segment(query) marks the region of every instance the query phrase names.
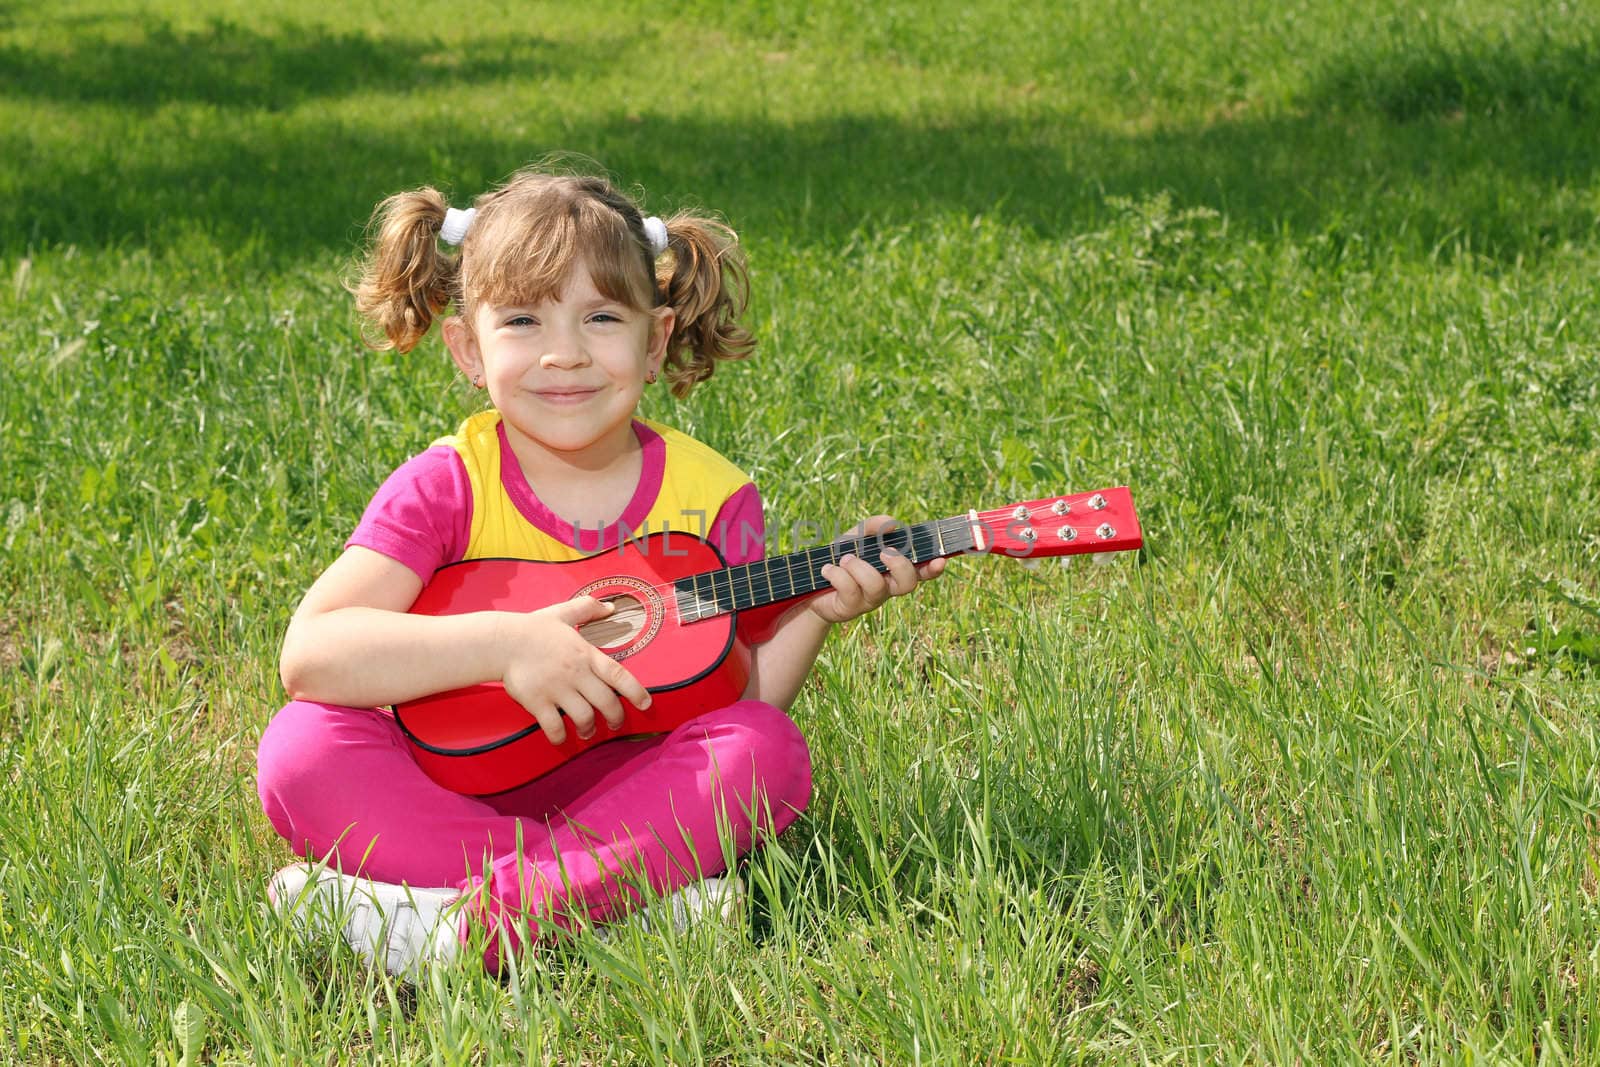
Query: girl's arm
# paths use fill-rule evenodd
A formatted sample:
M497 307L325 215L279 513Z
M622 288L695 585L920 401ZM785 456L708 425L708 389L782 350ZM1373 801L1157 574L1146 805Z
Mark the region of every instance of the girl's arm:
M575 627L608 614L611 608L587 596L533 612L488 611L436 617L407 613L423 584L410 567L358 545L348 549L312 584L290 622L280 657L281 677L291 697L359 707L391 704L483 682L502 681L508 693L534 715L555 744L566 739L560 709L565 711L582 737L593 733L596 711L617 727L623 722L619 693L641 708L649 706L649 694L633 675L580 636Z
M822 568L822 575L829 580L833 590L800 603L780 617L771 639L752 649L751 675L743 695L787 710L798 695L832 627L876 609L893 596L909 595L920 583L942 574L946 563L941 557L919 567L891 548L881 552L889 571L881 574L873 566L850 554L842 558L839 565ZM877 534L894 523L888 516L875 516L849 535Z

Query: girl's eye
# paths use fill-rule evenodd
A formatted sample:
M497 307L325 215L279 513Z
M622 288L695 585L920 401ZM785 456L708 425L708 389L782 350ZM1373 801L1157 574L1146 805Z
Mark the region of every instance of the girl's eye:
M506 326L520 327L533 325L536 321L530 316L520 315L507 320Z
M621 322L620 316L607 312L598 312L591 316L591 321L598 323L606 323Z

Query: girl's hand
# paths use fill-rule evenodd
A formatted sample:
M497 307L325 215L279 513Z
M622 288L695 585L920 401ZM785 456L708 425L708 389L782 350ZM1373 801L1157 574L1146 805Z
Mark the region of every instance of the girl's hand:
M806 606L817 616L829 623L843 623L874 610L892 597L910 594L922 582L936 578L944 572L946 561L942 558L917 566L907 557L892 548L883 548L881 555L888 568L886 573L881 573L870 564L852 554L844 555L838 565L824 565L820 574L832 584L832 591L813 598ZM878 515L871 518L850 532L849 537L878 534L896 528L899 524L889 516Z
M581 739L594 736L596 711L614 728L622 726L624 712L618 695L642 710L650 705L650 695L635 676L584 638L576 628L612 614L613 606L586 596L513 617L507 629L507 642L502 679L507 693L534 716L552 744L564 743L567 731L563 711Z

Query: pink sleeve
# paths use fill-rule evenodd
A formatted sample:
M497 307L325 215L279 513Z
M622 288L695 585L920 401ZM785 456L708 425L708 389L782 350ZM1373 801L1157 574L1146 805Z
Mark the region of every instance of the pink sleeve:
M759 493L753 484L747 484L725 502L714 521L709 539L721 552L730 565L737 565L765 558L765 532L763 507ZM792 600L739 612L737 624L742 639L751 646L762 644L771 639L781 618L794 605Z
M411 568L426 583L440 566L462 559L469 543L473 493L458 452L447 446L435 446L411 458L390 475L371 500L345 547L364 546Z
M720 551L730 566L762 559L765 555L764 511L760 495L754 484L750 483L744 486L727 499L716 516L707 539Z

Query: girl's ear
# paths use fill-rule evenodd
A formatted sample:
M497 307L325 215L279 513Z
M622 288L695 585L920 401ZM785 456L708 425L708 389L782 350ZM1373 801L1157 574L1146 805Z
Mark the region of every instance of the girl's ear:
M651 310L652 321L647 350L646 372L651 376L659 373L667 352L667 346L675 325L675 311L669 306L661 306Z
M453 360L462 373L475 385L482 384L483 365L476 337L461 316L451 316L441 323L442 334Z

